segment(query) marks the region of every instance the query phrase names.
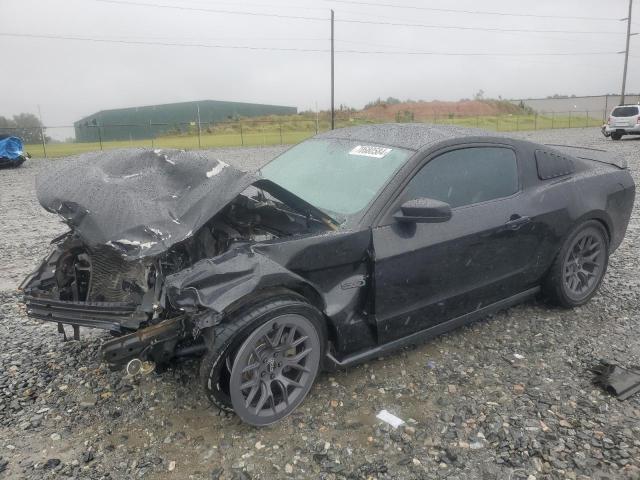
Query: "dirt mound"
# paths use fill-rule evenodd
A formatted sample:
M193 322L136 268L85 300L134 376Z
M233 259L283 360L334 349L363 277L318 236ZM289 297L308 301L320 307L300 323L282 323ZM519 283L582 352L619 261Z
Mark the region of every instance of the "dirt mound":
M519 113L521 109L516 105L507 101L479 100L463 100L455 102L440 101L420 102L406 102L394 104L381 103L362 110L358 115L371 120L395 120L399 117L405 118L410 117L416 121L423 121L439 117L486 116L509 113Z

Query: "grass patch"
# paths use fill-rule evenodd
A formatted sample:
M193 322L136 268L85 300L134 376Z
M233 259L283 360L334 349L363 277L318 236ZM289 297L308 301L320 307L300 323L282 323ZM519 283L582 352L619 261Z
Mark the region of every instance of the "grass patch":
M288 117L268 123L248 120L242 122L242 127L238 124L220 124L211 131L202 131L199 142L197 133L192 131L186 134L162 136L155 139L124 141L90 142L74 143L50 143L46 147L48 157L63 157L93 151L122 148L131 148L135 147L152 148L204 149L221 147L259 146L295 144L316 134L315 120L303 120ZM559 115L554 116L505 114L496 116L459 117L430 119L424 122L478 128L491 131L511 131L568 128L594 127L602 125L602 119L595 117ZM24 145L26 150L34 157L44 157L44 151L41 144ZM336 121L337 128L374 122L362 119L352 119ZM320 131L329 130L329 121L321 120L318 126Z

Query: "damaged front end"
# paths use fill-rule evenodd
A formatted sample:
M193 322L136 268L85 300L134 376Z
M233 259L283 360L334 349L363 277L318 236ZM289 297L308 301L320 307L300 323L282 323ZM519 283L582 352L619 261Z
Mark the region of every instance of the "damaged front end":
M118 151L87 155L55 172L38 177L38 198L45 208L60 215L72 230L52 241L53 249L38 268L21 284L28 314L31 318L58 323L58 330L66 336L65 325L72 326L74 338L79 338L80 326L108 330L115 338L104 343L102 349L105 360L113 366L122 366L134 360L163 363L176 356L198 353L204 349L200 332L222 320L222 312L197 306L193 308L169 299L182 298L184 293L168 280L205 259L215 259L226 252L251 249L254 244L302 234L316 233L333 229L328 217L283 192L275 185L234 169L223 163L200 154L176 151Z
M171 355L177 343L185 338L188 324L185 315L164 302L163 292L165 275L180 267L184 260L181 255L168 254L131 261L126 261L117 250L108 246L89 247L76 234L70 232L53 241L54 248L37 270L24 280L22 287L28 315L33 318L57 323L59 331L66 336L65 325L72 326L74 338L79 339L80 327L98 328L110 331L117 338L104 345L105 360L119 366L142 355L158 362ZM114 350L115 344L121 344L123 348ZM135 335L141 332L148 332L142 335Z

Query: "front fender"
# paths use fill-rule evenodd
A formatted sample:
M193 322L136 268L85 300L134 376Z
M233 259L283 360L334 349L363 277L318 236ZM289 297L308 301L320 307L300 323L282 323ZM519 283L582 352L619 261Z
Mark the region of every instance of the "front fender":
M173 307L189 312L204 308L221 313L233 303L254 292L273 287L283 287L295 290L301 287L310 288L318 292L317 286L284 267L247 245L227 252L215 258L201 260L191 267L166 278L167 298Z

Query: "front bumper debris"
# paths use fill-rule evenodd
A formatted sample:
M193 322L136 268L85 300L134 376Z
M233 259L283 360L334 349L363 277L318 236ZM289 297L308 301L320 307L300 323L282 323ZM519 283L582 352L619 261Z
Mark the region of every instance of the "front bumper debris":
M123 366L133 359L151 360L157 363L164 363L174 355L176 344L186 337L185 323L187 319L183 316L165 320L159 323L113 339L106 342L102 345L102 352L104 360L114 368L118 368Z
M147 321L148 315L144 312L139 310L137 305L119 302L85 302L63 301L45 298L39 298L26 295L24 299L29 316L36 319L70 325L76 327L84 327L97 328L119 333L138 328L141 322Z

